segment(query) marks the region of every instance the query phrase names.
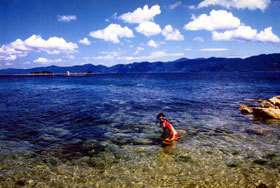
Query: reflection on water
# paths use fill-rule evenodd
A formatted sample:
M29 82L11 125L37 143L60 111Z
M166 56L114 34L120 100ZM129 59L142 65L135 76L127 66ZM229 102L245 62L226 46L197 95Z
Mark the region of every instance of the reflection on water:
M238 107L244 98L268 98L279 94L280 89L278 81L280 76L274 73L270 74L262 73L251 75L240 75L236 73L212 74L199 74L97 75L82 78L76 77L0 77L0 128L0 187L106 187L280 187L280 122L276 121L263 122L240 114ZM162 144L160 137L161 129L155 123L155 117L158 112L164 112L181 137L176 143L169 145Z

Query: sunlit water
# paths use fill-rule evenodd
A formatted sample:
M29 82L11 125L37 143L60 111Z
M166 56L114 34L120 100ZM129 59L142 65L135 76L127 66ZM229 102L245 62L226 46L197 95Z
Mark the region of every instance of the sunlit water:
M239 110L239 104L246 103L245 98L259 98L266 99L280 94L280 73L190 73L186 74L143 74L121 75L92 75L84 77L40 76L0 76L0 187L161 187L280 187L280 121L256 121L252 116L243 116ZM180 139L171 146L162 145L160 137L161 129L155 123L156 114L160 112L165 113L168 119L179 133Z

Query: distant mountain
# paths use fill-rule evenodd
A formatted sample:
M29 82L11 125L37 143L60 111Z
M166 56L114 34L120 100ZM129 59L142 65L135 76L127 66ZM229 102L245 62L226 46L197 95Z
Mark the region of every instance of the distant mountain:
M99 65L96 66L91 64L73 66L69 67L60 67L56 66L42 67L27 69L12 69L12 68L0 70L0 75L27 74L34 72L38 72L49 71L53 73L66 73L68 70L72 73L85 73L89 72L98 73L117 73L121 74L130 73L156 73L179 72L244 72L267 71L280 71L280 53L275 54L261 55L249 57L244 59L238 58L215 58L217 57L205 58L192 59L182 58L174 61L166 62L146 62L127 64L120 64L110 67Z

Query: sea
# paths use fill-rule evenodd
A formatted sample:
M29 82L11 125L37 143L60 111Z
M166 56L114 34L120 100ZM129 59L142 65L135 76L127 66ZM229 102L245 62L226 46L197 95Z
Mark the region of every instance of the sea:
M0 76L0 187L129 187L239 187L280 187L280 121L259 119L251 115L241 115L239 108L242 103L251 106L259 105L254 99L267 99L280 95L280 72L223 72L215 73L111 74L93 74L85 76L27 75ZM163 113L179 134L178 141L168 144L162 144L162 131L156 120L157 113Z

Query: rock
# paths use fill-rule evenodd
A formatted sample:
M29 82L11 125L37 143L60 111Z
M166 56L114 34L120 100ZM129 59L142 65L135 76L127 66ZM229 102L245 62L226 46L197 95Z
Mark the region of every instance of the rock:
M271 98L270 97L269 102L270 102L275 106L280 107L280 96L276 96Z
M254 109L253 107L253 112L255 117L258 117L266 119L280 119L280 109L270 108L272 107L268 108L256 107Z
M275 105L270 102L271 101L263 100L262 103L262 107L265 108L271 108L269 107L274 108L275 108Z
M253 112L252 108L249 107L245 105L241 105L240 107L241 113L245 115L253 113Z
M260 99L244 99L244 101L249 101L258 102L262 102L264 100Z

